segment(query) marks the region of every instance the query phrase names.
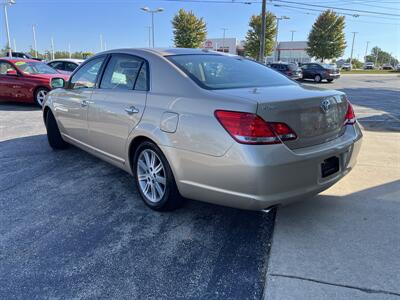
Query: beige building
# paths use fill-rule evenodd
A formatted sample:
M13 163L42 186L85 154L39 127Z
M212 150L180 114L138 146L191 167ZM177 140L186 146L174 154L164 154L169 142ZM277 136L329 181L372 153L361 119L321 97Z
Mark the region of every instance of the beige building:
M307 45L307 41L290 41L288 42L279 42L276 50L271 56L266 58L266 62L273 62L275 61L303 63L311 62L312 58L308 55L306 51Z

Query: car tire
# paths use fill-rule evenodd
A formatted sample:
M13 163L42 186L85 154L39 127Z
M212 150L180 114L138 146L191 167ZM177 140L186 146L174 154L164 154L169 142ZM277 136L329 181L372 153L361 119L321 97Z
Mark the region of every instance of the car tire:
M46 116L46 128L47 132L48 142L50 146L51 147L56 150L66 149L69 145L68 143L63 140L61 135L55 118L52 112L50 111L49 111Z
M145 141L136 148L133 159L133 172L135 179L136 185L145 204L152 209L158 211L171 211L176 209L183 205L183 199L178 190L172 171L168 162L161 150L153 143L149 141Z
M328 79L326 80L330 83L333 82L333 79Z
M314 76L314 81L318 83L320 83L322 79L322 77L321 76L317 74L317 75Z
M49 89L45 88L39 88L35 91L34 98L36 105L37 105L41 107L44 105L45 98L47 94L49 91Z

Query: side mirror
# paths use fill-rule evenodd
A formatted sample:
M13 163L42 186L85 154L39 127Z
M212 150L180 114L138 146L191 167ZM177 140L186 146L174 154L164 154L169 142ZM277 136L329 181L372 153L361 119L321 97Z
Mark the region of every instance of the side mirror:
M6 75L11 76L18 76L18 74L16 70L14 69L9 69L8 71L7 69Z
M51 80L51 84L50 84L52 89L61 88L63 88L65 85L65 80L62 78L52 78Z

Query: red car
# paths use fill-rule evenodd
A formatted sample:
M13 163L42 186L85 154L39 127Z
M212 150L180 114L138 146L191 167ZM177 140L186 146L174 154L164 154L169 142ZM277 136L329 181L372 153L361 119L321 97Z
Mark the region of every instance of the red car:
M52 78L62 78L65 80L69 80L69 75L59 73L54 69L42 62L34 60L11 58L0 58L0 101L11 101L29 103L35 103L41 106L43 105L46 95L51 88L50 83Z

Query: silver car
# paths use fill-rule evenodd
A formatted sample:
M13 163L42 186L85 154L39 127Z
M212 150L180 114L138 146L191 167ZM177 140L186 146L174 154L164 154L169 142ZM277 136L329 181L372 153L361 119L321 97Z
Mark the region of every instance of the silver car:
M132 174L144 202L154 210L171 210L180 206L184 198L188 198L243 209L261 210L276 205L310 197L332 186L353 168L360 148L362 135L351 105L343 92L303 86L261 64L242 58L199 49L121 49L101 53L91 58L77 68L66 83L61 79L52 79L53 88L60 87L50 92L43 108L43 114L50 146L58 150L72 144Z

